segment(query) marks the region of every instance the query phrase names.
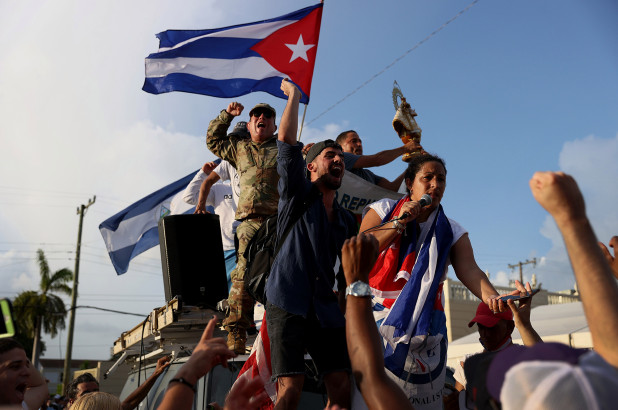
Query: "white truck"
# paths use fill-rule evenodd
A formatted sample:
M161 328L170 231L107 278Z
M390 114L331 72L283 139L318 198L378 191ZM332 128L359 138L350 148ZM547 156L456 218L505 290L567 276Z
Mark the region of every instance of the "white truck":
M156 360L165 355L170 355L172 363L158 379L146 398L138 405L140 410L155 410L161 401L168 384L182 364L186 362L211 317L215 315L222 319L223 313L192 306L185 306L177 299L173 299L164 306L153 310L146 320L125 332L114 342L113 353L120 356L116 363L108 370L108 374L114 372L122 362L126 362L133 365L120 395L122 401L152 374L156 366ZM193 409L210 409L209 404L215 402L222 406L228 392L249 355L240 355L228 362L228 368L217 366L197 383ZM321 409L325 407L327 400L325 388L319 381L312 360L306 355L306 377L299 409ZM263 309L262 305L256 305L256 325L260 325ZM226 337L226 331L216 329L214 337ZM252 345L255 338L255 334L247 340L248 345Z

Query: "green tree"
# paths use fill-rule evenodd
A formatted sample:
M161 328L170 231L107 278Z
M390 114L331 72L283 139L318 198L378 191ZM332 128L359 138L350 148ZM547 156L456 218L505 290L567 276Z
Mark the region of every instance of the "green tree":
M16 320L15 327L15 335L13 338L19 342L24 346L26 353L27 357L32 357L32 354L34 342L34 338L32 336L32 332L28 333L28 331L24 329L24 326L19 324ZM38 345L39 346L40 356L46 352L46 343L41 339ZM15 310L13 313L15 314Z
M58 334L58 330L64 329L67 312L64 301L56 293L71 295L71 288L66 284L71 282L73 278L73 272L66 268L57 271L51 274L48 263L43 252L40 248L37 252L37 261L39 266L41 279L38 291L25 291L17 295L13 303L16 320L20 323L21 330L33 339L32 356L32 362L37 368L39 364L41 334L41 330L53 337Z

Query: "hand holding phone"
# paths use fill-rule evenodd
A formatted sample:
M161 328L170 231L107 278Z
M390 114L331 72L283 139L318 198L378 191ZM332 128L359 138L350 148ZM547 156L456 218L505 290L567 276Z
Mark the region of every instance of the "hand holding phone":
M529 292L523 292L518 295L504 295L497 298L505 302L509 300L514 300L514 301L523 299L531 297L540 291L540 289L536 288L538 289L534 289Z

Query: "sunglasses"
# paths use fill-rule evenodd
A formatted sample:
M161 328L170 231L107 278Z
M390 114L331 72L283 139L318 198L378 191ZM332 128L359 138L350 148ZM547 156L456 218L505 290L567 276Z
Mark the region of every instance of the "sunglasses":
M254 110L252 115L255 117L259 117L263 114L265 118L269 119L273 117L273 115L272 111L269 110L264 108L259 108Z

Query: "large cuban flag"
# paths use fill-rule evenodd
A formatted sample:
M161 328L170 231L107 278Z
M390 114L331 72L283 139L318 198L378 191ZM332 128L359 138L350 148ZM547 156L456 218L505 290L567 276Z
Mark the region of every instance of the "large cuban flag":
M300 102L308 104L318 44L323 4L318 4L273 19L216 29L196 30L168 30L156 35L160 39L159 51L146 57L146 77L143 90L150 93L157 94L173 91L182 91L224 98L231 98L258 91L266 92L280 98L287 99L280 87L282 79L287 77L299 87L302 93Z
M195 175L197 170L188 175L139 200L106 220L99 225L100 230L112 263L118 275L126 273L129 267L130 260L147 250L159 244L158 229L158 220L172 213L172 201L177 194L185 189Z

